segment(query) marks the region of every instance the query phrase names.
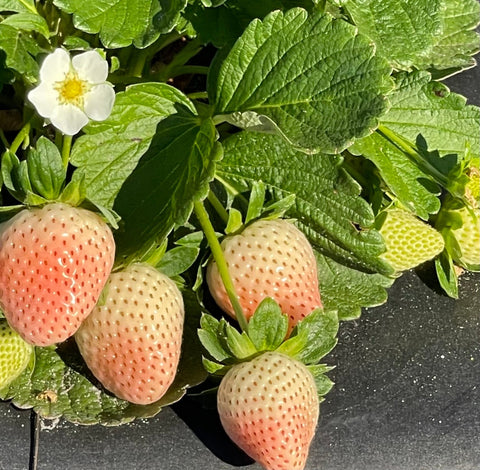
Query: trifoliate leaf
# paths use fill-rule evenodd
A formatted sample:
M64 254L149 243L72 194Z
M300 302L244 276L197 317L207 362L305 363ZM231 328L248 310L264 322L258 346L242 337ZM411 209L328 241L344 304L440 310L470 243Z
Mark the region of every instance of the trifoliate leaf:
M149 248L152 242L161 243L176 225L185 223L192 211L194 202L207 197L209 184L213 177L216 161L221 155L221 147L216 142L217 136L215 127L211 119L202 120L184 106L178 112L161 121L147 151L135 169L125 181L115 201L114 210L121 216L122 224L116 238L117 251L120 256L130 256Z
M86 134L77 139L72 149L71 163L81 169L80 173L74 172L74 179L81 177L85 178L85 185L89 199L111 209L117 194L125 180L131 173L141 157L149 147L159 122L177 112L179 106L185 106L193 112L194 108L190 101L179 91L168 85L160 83L132 85L124 91L117 94L115 104L109 118L101 122L93 122L83 129Z
M253 20L226 56L222 51L210 71L208 88L210 100L214 103L216 115L228 115L233 113L252 112L266 116L274 122L293 145L309 153L323 152L336 153L347 147L356 138L365 136L377 126L377 117L385 111L386 105L384 94L391 89L390 68L384 60L374 54L374 46L364 37L357 34L357 29L343 20L334 20L330 15L310 14L298 7L285 12L277 11L271 13L263 21Z

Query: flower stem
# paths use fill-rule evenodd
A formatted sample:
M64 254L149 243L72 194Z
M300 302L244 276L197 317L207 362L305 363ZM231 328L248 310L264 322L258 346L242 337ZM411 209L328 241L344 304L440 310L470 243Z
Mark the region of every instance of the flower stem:
M69 162L71 150L72 142L72 136L66 135L65 135L63 139L62 150L62 162L65 169L67 168Z
M196 202L194 205L194 210L206 237L219 271L220 275L236 316L238 322L242 330L246 331L248 326L248 322L239 301L229 272L227 263L224 256L223 251L218 240L213 227L210 221L209 216L202 202Z
M30 132L31 126L30 121L28 121L19 132L12 143L9 150L13 153L15 154L22 144L23 142L27 140Z

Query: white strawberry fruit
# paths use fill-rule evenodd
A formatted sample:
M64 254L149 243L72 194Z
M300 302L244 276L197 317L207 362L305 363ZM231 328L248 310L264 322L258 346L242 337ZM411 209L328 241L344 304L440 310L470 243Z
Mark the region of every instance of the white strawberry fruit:
M175 283L169 278L148 264L132 264L122 271L116 272L110 276L100 302L74 335L80 351L88 367L104 387L120 398L136 404L147 404L160 400L174 380L180 358L184 317L184 307L182 295Z

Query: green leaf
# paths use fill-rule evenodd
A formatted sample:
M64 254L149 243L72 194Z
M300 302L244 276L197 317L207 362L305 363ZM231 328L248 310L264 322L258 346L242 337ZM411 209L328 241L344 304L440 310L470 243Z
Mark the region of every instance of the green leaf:
M54 0L54 5L64 11L73 15L73 23L76 28L87 33L95 34L99 33L100 39L106 48L119 48L128 46L133 43L137 47L146 47L158 37L158 32L154 31L153 20L156 14L160 14L159 0L105 0L101 2L94 0Z
M302 362L306 364L315 364L333 349L337 343L337 336L339 325L339 321L337 311L325 311L322 309L317 309L308 315L300 322L295 326L300 335L302 330L306 330L308 337L306 345L297 357Z
M87 196L90 200L109 208L113 207L114 200L123 183L136 166L139 160L149 147L159 122L177 112L179 105L185 106L193 112L194 108L190 101L179 91L168 85L160 83L149 83L129 86L124 92L118 93L111 115L107 120L100 122L93 122L83 129L86 134L77 139L72 149L71 163L83 171L76 176L85 178L85 185L87 189Z
M349 150L353 154L362 155L374 163L388 188L398 199L403 205L423 219L428 220L430 214L436 213L440 208L440 202L439 197L440 189L431 176L423 171L400 149L379 132L375 132L371 135L357 141Z
M378 48L379 53L389 60L392 65L399 69L407 70L421 62L426 52L432 49L437 37L443 33L443 23L442 19L443 0L381 0L349 0L346 4L346 8L350 17L361 32L371 38Z
M426 142L428 151L438 150L441 156L449 154L464 155L467 148L476 149L477 154L480 147L480 135L478 131L478 123L480 119L480 108L472 105L466 105L466 99L462 96L452 92L443 84L438 82L432 82L430 74L426 72L417 72L410 74L400 74L397 79L396 90L389 96L391 107L388 113L381 118L382 124L420 147L424 147Z
M274 11L263 20L253 20L224 59L221 53L210 70L208 82L209 98L215 105L215 114L224 115L239 112L254 112L272 119L291 143L309 153L319 152L336 153L347 147L356 138L366 136L377 124L377 118L385 111L386 105L384 94L391 89L390 68L384 60L374 54L374 46L365 38L357 34L356 28L342 20L334 20L330 15L310 14L299 7L286 12Z
M241 360L246 359L254 355L258 352L253 343L245 331L241 333L235 328L229 324L226 324L226 339L228 347L231 352L236 358Z
M36 147L30 149L27 159L28 173L32 188L37 194L49 200L55 199L59 196L66 178L66 169L63 164L61 155L55 144L45 137L42 136L37 142Z
M300 356L302 351L306 347L309 338L308 331L305 329L298 331L298 330L293 332L292 336L291 336L283 342L281 344L276 350L277 351L283 353L292 357L296 358Z
M333 368L326 366L322 364L317 365L312 365L308 366L308 369L312 374L314 378L317 389L318 395L321 397L325 396L332 389L334 385L333 381L324 374Z
M385 250L383 240L379 233L369 228L374 224L374 214L365 200L360 197L360 187L341 168L342 158L338 156L310 155L295 151L279 137L271 135L245 132L236 134L224 141L224 159L218 163L217 177L242 192L249 190L255 182L262 181L273 195L274 200L279 200L292 194L296 196L294 205L286 215L297 219L297 224L317 249L333 259L362 271L391 273L391 269L377 257Z
M337 310L339 319L342 320L351 320L360 317L361 313L361 307L374 307L382 304L387 301L387 289L393 284L394 279L378 273L368 273L355 269L349 267L317 252L315 252L316 257L322 302L326 310Z
M248 335L258 351L274 350L278 348L287 335L288 329L288 316L282 313L281 309L277 303L271 298L265 298L258 306L254 314L250 319L248 323Z
M169 32L173 30L177 25L180 21L181 17L181 13L187 5L188 1L186 0L159 0L161 8L159 12L155 15L153 19L156 30L160 33L164 34Z
M458 278L456 273L454 264L452 258L446 249L435 259L435 266L437 277L441 286L447 294L449 296L455 299L457 299L459 295L458 282Z
M245 222L248 223L253 220L257 218L262 214L263 206L265 199L265 185L260 181L253 183L250 195Z
M1 169L3 184L12 195L14 197L19 201L23 201L26 195L26 189L22 187L19 175L20 173L20 161L16 155L8 150L7 150L2 154Z
M186 392L187 388L199 384L207 377L201 361L201 347L196 335L196 330L200 314L200 308L193 294L184 293L185 309L186 313L181 358L175 379L168 391L159 401L149 405L135 405L114 397L103 389L87 369L73 341L68 341L57 347L35 348L36 360L34 369L26 371L0 394L0 399L11 399L13 404L20 408L33 408L40 416L51 419L61 417L73 423L88 424L118 425L139 418L147 418L155 415L164 407L179 400Z
M198 257L200 251L198 247L186 246L180 246L168 250L155 267L169 277L173 277L177 275L181 274L191 267Z
M2 21L2 25L8 25L19 30L30 32L34 31L39 33L43 36L48 39L50 35L50 32L46 20L40 15L28 12L23 12L9 16Z
M242 213L238 210L234 208L231 208L228 212L228 219L227 224L225 228L225 234L229 234L234 233L240 229L242 227L243 223Z
M8 11L13 12L26 12L37 13L36 10L34 0L0 0L0 12Z
M74 206L80 205L81 202L85 200L86 196L85 177L80 176L81 170L76 170L78 173L75 178L70 181L65 187L62 192L60 196L60 200L65 203Z
M6 65L22 76L27 83L35 83L38 73L38 65L35 59L36 56L41 50L36 41L24 32L11 26L0 23L0 50L3 49L6 54Z
M200 328L197 333L201 343L207 352L217 361L221 362L231 358L232 354L225 347L223 339L224 339L224 334L223 332L225 323L217 321L213 316L204 313L201 317L200 322Z
M443 21L443 33L435 37L435 43L433 49L429 50L423 59L418 60L417 65L424 68L433 69L436 78L442 77L466 68L473 67L476 62L473 57L480 49L480 42L479 35L475 30L479 23L480 17L480 3L476 0L450 0L443 2L445 7L441 13Z
M113 207L122 219L122 225L116 237L118 253L126 256L142 250L155 240L159 243L167 236L176 224L183 224L191 214L194 201L202 199L208 194L209 183L213 177L215 162L221 154L221 148L216 142L216 130L211 119L202 120L184 106L178 113L170 116L159 123L156 133L147 152L133 172L124 183Z

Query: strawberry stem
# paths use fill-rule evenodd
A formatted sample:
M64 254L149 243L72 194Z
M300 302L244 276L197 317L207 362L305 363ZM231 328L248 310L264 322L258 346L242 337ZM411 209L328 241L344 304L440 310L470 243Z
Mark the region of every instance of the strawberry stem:
M66 135L65 135L63 139L62 150L62 162L65 169L67 168L69 161L72 143L72 136Z
M14 155L20 147L28 138L30 132L31 126L31 124L29 120L18 133L12 143L10 147L10 150Z
M235 313L238 322L242 330L246 331L248 326L248 322L238 299L228 268L222 249L210 220L207 212L202 202L196 202L194 205L194 210L209 244L214 259L217 264L218 269L226 291Z
M210 190L207 197L208 200L217 213L225 224L229 223L228 222L229 217L228 213L218 198L213 191Z

